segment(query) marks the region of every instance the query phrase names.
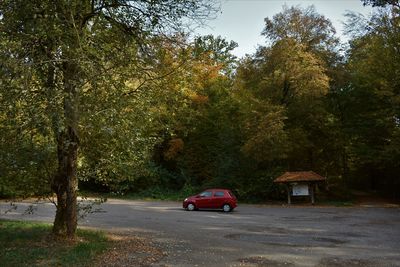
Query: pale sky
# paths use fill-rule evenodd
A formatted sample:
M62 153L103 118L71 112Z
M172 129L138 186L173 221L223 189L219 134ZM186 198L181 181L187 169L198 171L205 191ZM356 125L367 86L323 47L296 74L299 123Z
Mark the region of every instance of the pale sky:
M330 19L337 32L338 36L344 39L341 35L345 18L343 15L347 10L367 15L373 10L370 6L364 7L360 0L264 0L221 0L221 12L215 20L208 21L208 27L196 30L200 35L211 34L215 36L220 35L229 41L232 40L240 45L233 52L236 56L241 57L247 54L254 53L258 44L265 44L265 38L261 35L264 25L264 18L268 17L271 18L282 10L283 5L307 7L307 6L314 5L318 13Z

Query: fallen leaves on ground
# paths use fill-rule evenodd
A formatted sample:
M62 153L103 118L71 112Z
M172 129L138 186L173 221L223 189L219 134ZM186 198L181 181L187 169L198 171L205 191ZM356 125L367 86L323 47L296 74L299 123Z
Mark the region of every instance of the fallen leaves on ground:
M109 237L112 242L111 247L96 260L95 266L106 266L104 267L113 266L149 266L153 265L162 259L165 255L165 253L149 240L145 238L132 235L122 234L109 234Z

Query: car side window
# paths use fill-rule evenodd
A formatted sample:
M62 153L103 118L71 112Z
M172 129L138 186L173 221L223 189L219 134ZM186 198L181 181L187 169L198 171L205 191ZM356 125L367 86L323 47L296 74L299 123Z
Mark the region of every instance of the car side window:
M202 197L211 197L212 196L212 192L210 191L207 191L203 192L199 195Z
M222 191L219 191L215 192L214 196L217 197L223 197L224 196L224 192Z

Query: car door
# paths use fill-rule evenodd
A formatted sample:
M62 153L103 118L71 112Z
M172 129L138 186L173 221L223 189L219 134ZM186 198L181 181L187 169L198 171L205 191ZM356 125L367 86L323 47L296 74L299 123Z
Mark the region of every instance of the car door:
M212 208L221 208L225 201L225 195L224 191L220 190L216 190L215 192L214 190L212 201L211 199L211 204Z
M196 197L196 204L197 208L211 208L212 191L205 191L201 193Z

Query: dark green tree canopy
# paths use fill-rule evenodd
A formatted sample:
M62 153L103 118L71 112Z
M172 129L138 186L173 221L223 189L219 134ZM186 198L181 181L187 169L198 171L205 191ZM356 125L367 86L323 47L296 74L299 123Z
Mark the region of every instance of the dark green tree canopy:
M362 0L363 4L366 5L372 5L374 7L384 7L388 5L390 5L395 6L400 8L400 5L399 0Z

